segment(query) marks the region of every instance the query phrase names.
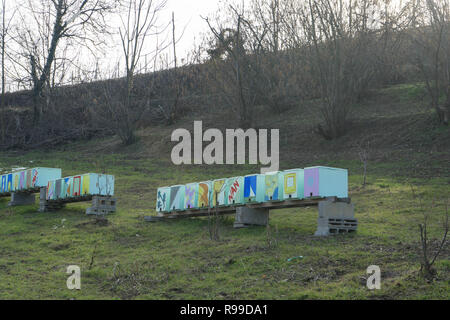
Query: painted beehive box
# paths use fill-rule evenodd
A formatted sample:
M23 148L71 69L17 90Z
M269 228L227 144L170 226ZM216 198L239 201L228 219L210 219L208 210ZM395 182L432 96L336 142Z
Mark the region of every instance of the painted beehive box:
M185 186L183 185L176 185L169 187L171 188L170 193L170 211L177 210L184 210L184 206L185 194L184 196L185 190Z
M44 168L40 167L38 168L32 168L24 170L17 171L7 175L5 179L4 178L6 184L5 189L9 189L9 192L20 191L24 191L28 190L47 186L48 181L57 179L61 178L61 169L57 168Z
M47 188L46 199L49 200L64 199L75 198L88 195L113 196L114 194L114 176L110 175L93 173L89 173L85 174L79 175L48 181Z
M197 208L198 206L198 183L190 183L185 185L185 191L184 208L186 209L190 209Z
M226 179L217 179L215 180L214 180L212 185L211 200L212 207L219 206L224 206L226 205L226 201L225 186Z
M304 199L304 169L292 169L288 170L282 172L283 178L283 199Z
M252 202L264 202L264 174L254 174L252 175L248 175L244 177L244 199L245 203Z
M227 205L231 205L244 204L244 177L234 177L230 178L227 178L225 184L225 204Z
M277 171L275 172L269 172L264 175L264 201L279 201L283 199L283 185L282 176L281 172Z
M202 182L198 183L198 203L197 208L209 207L210 203L210 200L212 185L211 181L204 181L206 182Z
M314 167L309 167L304 169L304 197L323 197L334 196L344 198L348 197L348 171L345 169L335 168L329 167L318 166Z
M170 210L170 196L171 188L169 187L161 187L157 189L156 210L158 212L169 212Z
M12 187L13 175L12 173L8 173L8 174L1 175L0 179L0 194L8 194L12 191Z

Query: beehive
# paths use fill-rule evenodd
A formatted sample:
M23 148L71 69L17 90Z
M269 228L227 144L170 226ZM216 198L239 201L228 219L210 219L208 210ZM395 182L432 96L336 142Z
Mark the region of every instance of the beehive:
M327 197L334 196L342 198L348 198L348 172L346 169L318 166L313 167L308 167L304 169L304 197Z
M282 172L283 189L283 199L304 199L304 169L291 169L290 170L286 170Z
M263 174L254 174L252 175L246 175L244 178L244 203L255 202L264 202L264 183L265 183Z
M47 186L48 181L57 179L61 178L61 169L57 168L47 168L39 167L37 168L32 168L2 175L0 177L0 194L21 191L33 190L38 188Z
M83 196L92 196L96 195L101 196L114 196L114 176L110 175L93 173L87 173L85 174L72 176L48 181L47 188L46 199L49 200L66 199L75 198Z
M210 181L206 181L198 183L198 203L197 208L209 207L210 203L211 192L212 182Z
M213 181L212 186L211 201L212 207L219 206L224 206L226 205L226 201L225 186L226 179L217 179Z
M265 173L264 178L264 201L281 201L283 198L283 183L282 179L283 177L281 173L282 172L277 171L275 172L271 172Z
M227 178L225 184L225 204L228 205L233 205L244 204L244 177L234 177L230 178Z
M198 183L190 183L185 185L184 206L185 209L190 209L197 208L198 206Z
M170 195L170 211L175 211L184 210L185 185L175 185L170 187L171 188Z
M161 187L157 189L156 210L158 212L169 212L170 210L170 196L171 188L169 187Z

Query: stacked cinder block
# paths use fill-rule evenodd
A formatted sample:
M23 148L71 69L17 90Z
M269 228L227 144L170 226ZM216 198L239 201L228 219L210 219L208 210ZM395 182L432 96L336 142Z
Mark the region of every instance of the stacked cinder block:
M320 236L325 236L333 234L353 232L357 230L358 223L354 216L354 205L348 201L339 201L335 198L331 198L319 203L319 209L318 226L315 235Z
M109 196L99 196L97 195L92 197L92 206L88 208L87 207L86 214L91 215L104 215L110 213L112 213L116 211L116 199Z

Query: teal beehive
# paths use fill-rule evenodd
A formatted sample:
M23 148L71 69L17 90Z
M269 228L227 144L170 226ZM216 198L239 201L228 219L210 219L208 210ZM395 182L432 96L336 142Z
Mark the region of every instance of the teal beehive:
M282 172L283 190L283 199L304 199L304 169L289 169L291 170L286 170Z
M304 169L304 197L329 197L334 196L342 198L348 198L348 171L345 169L329 167L317 166L315 167L308 167Z
M227 178L225 182L225 204L228 205L239 205L244 204L244 177L241 176L237 177Z
M115 179L113 175L100 174L96 173L87 173L85 174L78 175L52 180L50 180L47 185L46 200L66 199L77 198L85 196L114 196L114 189Z
M61 178L61 169L57 168L53 168L37 167L13 172L11 176L12 180L11 181L10 192L19 191L24 191L31 190L42 187L47 187L48 181L55 180Z
M171 188L169 187L161 187L157 189L156 210L157 212L161 212L165 213L170 211L170 196Z
M175 185L170 187L171 188L170 195L170 211L177 211L184 210L184 200L185 186L183 185Z

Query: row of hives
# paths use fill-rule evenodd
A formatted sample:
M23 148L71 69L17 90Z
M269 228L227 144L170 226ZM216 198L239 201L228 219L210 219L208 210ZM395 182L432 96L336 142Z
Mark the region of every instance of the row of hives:
M315 197L331 197L348 198L348 173L346 169L317 166L303 169L293 169L262 174L254 174L243 176L219 179L208 181L191 183L158 188L157 193L156 210L163 213L167 212L188 210L209 207L243 205L247 203L258 203L270 201L281 201L291 199L301 199Z

